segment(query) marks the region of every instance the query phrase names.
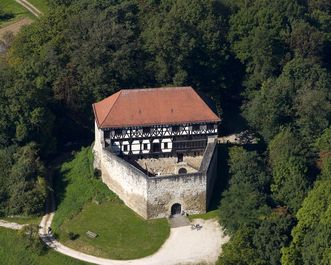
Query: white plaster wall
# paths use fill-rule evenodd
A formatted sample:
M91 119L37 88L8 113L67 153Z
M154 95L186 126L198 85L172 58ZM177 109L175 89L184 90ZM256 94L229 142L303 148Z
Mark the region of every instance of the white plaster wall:
M101 158L104 141L103 138L103 132L100 130L95 121L95 141L93 147L94 158L94 162L93 163L95 168L101 169Z
M145 154L150 152L151 146L151 145L149 140L143 140L142 143L142 153L144 153ZM146 145L147 143L147 148L145 151L143 148L145 143Z
M172 151L172 139L170 138L164 138L166 139L162 139L161 144L161 149L163 153L167 153ZM165 143L169 144L168 145L168 148L165 148L164 142Z
M138 140L134 140L131 145L131 149L133 154L139 154L140 152L140 141Z

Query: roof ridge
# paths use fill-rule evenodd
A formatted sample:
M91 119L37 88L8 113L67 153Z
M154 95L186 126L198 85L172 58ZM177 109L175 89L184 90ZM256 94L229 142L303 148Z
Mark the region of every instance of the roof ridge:
M169 86L166 86L162 87L157 87L141 88L124 88L119 91L134 91L149 90L166 89L191 89L195 90L190 86L172 86L174 87Z
M111 112L118 100L118 99L120 96L122 92L122 90L119 91L115 93L118 93L118 95L109 111L105 117L103 121L100 125L101 127Z

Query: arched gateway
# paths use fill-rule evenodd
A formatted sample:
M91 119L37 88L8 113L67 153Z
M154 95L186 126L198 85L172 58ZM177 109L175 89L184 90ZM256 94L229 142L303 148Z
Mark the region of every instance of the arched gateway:
M176 203L172 205L171 210L171 215L174 215L181 214L181 204L177 203Z

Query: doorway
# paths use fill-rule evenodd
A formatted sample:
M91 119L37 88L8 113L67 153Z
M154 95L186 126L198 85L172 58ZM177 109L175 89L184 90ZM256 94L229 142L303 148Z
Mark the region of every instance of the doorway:
M183 153L178 153L177 156L177 163L183 162Z
M152 143L152 151L153 153L157 153L161 152L161 144L159 143Z
M176 203L172 205L171 210L171 215L180 215L181 213L181 204L177 203Z

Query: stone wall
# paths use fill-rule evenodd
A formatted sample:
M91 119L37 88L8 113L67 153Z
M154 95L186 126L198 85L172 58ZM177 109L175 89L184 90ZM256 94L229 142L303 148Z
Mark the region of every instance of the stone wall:
M122 159L104 149L101 160L102 179L105 184L123 200L125 204L136 212L143 217L148 219L147 208L147 176L142 172L133 166Z
M176 203L181 204L182 210L190 214L205 213L206 209L207 201L210 197L209 193L214 182L214 177L217 166L212 164L216 161L216 155L214 155L215 143L208 143L199 171L194 173L175 175L149 177L141 171L115 154L110 152L103 148L103 137L102 132L96 126L96 140L93 148L95 163L95 167L101 169L103 182L123 200L125 204L146 219L166 217L170 215L171 211L171 206Z
M156 177L153 177L148 180L148 218L157 218L170 216L171 211L171 206L176 203L181 204L182 210L189 214L206 213L206 174L198 172L198 173L187 174Z

